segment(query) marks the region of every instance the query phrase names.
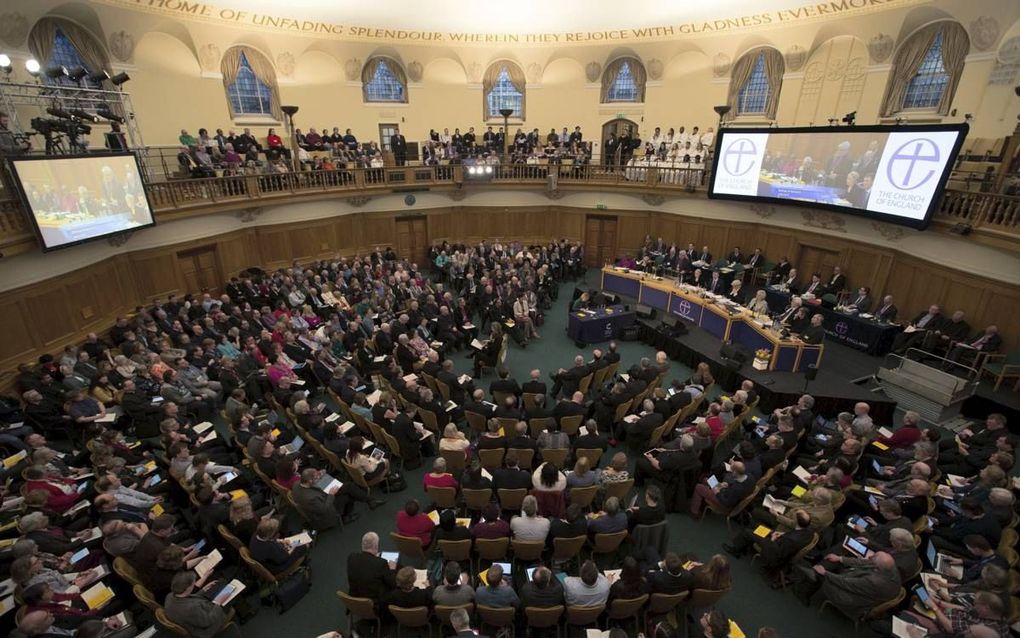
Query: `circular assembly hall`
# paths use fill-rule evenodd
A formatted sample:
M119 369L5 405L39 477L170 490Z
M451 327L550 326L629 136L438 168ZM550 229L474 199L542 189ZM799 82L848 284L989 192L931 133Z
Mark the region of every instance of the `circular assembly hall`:
M1020 124L1020 0L517 0L4 0L0 5L0 334L0 635L23 638L1003 638L1020 635Z

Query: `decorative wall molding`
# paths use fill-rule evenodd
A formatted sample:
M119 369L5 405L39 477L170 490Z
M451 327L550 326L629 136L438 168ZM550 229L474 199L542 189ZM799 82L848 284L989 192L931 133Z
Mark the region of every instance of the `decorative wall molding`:
M345 201L352 206L360 208L368 203L373 199L369 196L355 196L346 198Z
M894 49L895 42L892 37L886 34L881 33L870 39L867 46L872 63L878 63L885 62L891 55Z
M29 23L26 16L18 12L0 13L0 41L13 47L20 47L25 43L29 30Z
M871 226L884 238L888 241L897 242L903 238L905 231L903 227L876 221L872 221Z
M235 214L240 221L245 224L253 222L256 218L263 214L264 208L256 206L242 209L235 212Z
M109 50L114 59L121 62L126 62L130 61L133 55L136 42L134 37L129 33L123 30L120 30L110 35L109 42Z
M824 211L817 211L810 210L800 212L805 221L803 226L813 227L843 233L847 233L846 224L844 217L835 213Z
M658 206L662 205L665 201L665 197L661 195L649 193L645 193L647 194L642 195L642 200L648 204L652 206Z

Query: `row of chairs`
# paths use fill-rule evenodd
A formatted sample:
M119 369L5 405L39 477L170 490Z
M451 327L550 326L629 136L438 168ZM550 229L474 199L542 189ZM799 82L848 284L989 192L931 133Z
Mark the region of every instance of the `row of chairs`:
M673 622L684 623L688 611L712 607L730 591L697 589L676 594L647 594L631 599L615 599L606 604L591 606L559 605L551 607L526 607L522 610L528 630L552 630L559 637L564 630L570 636L572 629L585 629L633 624L635 633L645 631L655 619L672 615ZM397 624L397 637L404 630L423 632L431 637L433 628L437 626L441 632L450 626L450 616L455 610L462 609L478 620L482 633L488 628L507 631L512 636L516 635L517 610L509 607L491 607L470 603L459 606L436 605L431 612L427 607L406 608L390 605L386 608ZM349 633L358 621L375 625L377 636L382 636L382 620L372 599L351 596L339 589L335 594L347 609Z

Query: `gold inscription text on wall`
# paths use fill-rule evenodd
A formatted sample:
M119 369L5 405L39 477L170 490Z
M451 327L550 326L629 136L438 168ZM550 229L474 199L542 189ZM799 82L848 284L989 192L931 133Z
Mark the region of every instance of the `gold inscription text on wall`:
M485 33L396 29L354 25L219 7L208 3L185 0L92 0L98 3L191 20L234 26L241 29L255 29L295 35L354 41L383 41L411 43L479 46L507 44L542 46L580 45L607 42L635 42L663 40L680 36L696 37L744 30L783 26L805 21L844 18L853 15L923 3L929 0L830 0L754 14L639 28L543 33Z

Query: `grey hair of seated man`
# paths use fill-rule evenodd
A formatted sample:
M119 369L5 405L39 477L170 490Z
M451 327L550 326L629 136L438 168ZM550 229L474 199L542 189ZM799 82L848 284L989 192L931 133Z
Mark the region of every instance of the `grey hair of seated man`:
M368 532L363 535L361 542L361 547L362 551L378 551L379 545L379 536L374 532Z
M903 528L895 528L890 531L890 542L893 549L898 550L910 550L914 549L914 537L911 531Z

